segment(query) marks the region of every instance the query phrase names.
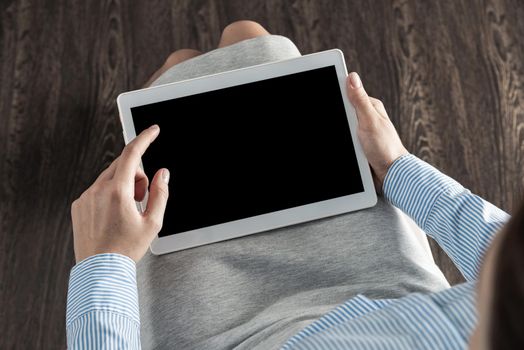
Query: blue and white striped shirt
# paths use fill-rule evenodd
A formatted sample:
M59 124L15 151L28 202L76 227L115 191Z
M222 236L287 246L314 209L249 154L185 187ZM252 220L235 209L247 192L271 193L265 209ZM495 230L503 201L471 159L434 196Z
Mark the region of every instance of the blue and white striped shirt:
M384 195L391 203L405 212L430 236L434 238L451 258L466 278L467 282L440 292L431 294L414 293L399 299L371 300L360 294L325 315L292 337L283 345L283 349L315 349L338 348L373 349L465 349L476 321L475 300L475 282L478 277L483 257L493 237L509 218L506 213L466 189L428 164L409 154L397 159L389 170L384 183ZM140 328L135 263L127 257L116 254L101 254L86 259L75 266L71 272L68 296L66 321L68 344L69 348L140 348Z

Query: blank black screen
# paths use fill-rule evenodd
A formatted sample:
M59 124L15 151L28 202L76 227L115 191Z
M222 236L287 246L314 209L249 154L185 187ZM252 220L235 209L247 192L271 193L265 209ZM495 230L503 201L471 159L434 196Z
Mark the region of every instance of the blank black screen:
M132 108L131 112L137 133L156 123L162 129L159 136L142 158L145 171L150 179L159 168L166 167L171 171L170 193L162 230L159 235L164 236L352 194L364 191L356 159L335 67L330 66L318 69Z

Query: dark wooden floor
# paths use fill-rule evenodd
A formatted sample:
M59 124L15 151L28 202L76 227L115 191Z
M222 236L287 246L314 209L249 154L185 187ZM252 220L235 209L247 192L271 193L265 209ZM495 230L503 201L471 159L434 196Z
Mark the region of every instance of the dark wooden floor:
M271 32L291 37L303 53L338 47L344 51L350 69L360 72L370 93L383 100L408 149L504 209L509 210L521 199L524 175L524 2L517 0L469 1L386 1L203 1L79 1L61 0L35 1L0 1L0 232L0 349L65 348L64 318L68 273L73 264L70 204L124 147L114 99L119 92L139 88L172 50L186 47L210 50L216 46L222 28L231 21L248 18L259 21ZM461 280L440 251L435 249L436 258L453 284Z

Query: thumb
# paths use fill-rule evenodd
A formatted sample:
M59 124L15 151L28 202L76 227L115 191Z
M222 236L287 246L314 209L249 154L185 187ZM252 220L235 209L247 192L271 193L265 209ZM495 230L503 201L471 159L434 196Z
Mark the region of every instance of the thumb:
M359 76L356 72L352 72L348 75L347 82L347 89L348 97L350 101L354 107L356 111L359 122L364 123L370 120L373 116L376 111L372 104L370 99L362 84L361 80Z
M163 221L164 213L166 208L169 192L168 184L170 175L169 170L164 168L157 171L150 186L149 196L145 213L145 216L149 218L153 222L157 224L160 231Z

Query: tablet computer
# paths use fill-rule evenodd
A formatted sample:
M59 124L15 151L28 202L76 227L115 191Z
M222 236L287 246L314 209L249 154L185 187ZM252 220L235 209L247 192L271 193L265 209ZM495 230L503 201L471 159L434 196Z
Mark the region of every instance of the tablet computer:
M117 100L126 144L147 127L157 123L162 131L142 157L142 166L150 179L159 168L166 167L171 171L170 192L162 229L151 245L153 254L167 253L362 209L375 205L377 200L369 166L357 138L357 118L345 92L347 72L342 51L330 50L283 61L265 64L121 94ZM145 208L147 197L140 207Z

